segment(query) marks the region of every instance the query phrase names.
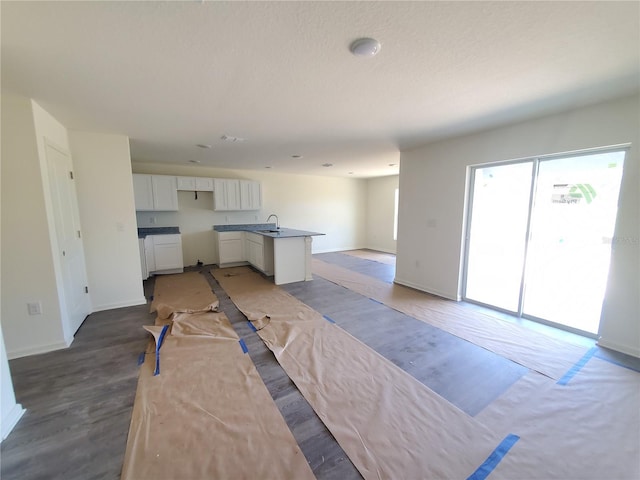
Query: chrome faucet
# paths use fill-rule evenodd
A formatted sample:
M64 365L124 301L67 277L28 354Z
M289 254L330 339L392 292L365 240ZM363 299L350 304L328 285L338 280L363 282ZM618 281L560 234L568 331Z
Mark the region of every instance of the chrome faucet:
M278 217L276 214L270 214L266 221L268 223L271 218L271 217L275 217L276 221L276 229L278 230L280 229Z

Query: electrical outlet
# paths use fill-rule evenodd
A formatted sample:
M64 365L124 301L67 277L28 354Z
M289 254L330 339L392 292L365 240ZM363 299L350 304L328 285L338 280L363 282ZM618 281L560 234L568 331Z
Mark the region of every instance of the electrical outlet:
M153 217L153 216L149 218L149 223L152 224L156 224L156 217Z
M29 302L28 304L27 302L28 311L29 315L38 315L42 314L42 310L41 303L39 302Z

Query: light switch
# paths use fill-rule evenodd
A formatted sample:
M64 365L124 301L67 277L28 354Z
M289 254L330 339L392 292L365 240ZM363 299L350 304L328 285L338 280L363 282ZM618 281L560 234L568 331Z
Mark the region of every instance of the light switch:
M42 310L41 303L39 302L29 302L31 303L27 303L29 316L30 315L38 315L42 314Z

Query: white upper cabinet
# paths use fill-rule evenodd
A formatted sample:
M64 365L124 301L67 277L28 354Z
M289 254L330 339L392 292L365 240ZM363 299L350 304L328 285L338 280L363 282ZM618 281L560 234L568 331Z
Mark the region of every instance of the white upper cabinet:
M241 210L240 205L240 195L239 180L229 179L214 179L214 211L236 211Z
M152 184L150 175L134 174L133 175L134 198L136 211L154 210L154 206Z
M241 210L257 210L261 209L262 205L261 185L259 182L243 180L240 180L240 202Z
M178 176L177 179L177 189L181 191L197 191L201 192L208 191L213 191L214 183L212 178L200 177L186 177Z
M196 191L195 184L195 177L185 177L179 176L176 177L177 181L177 190L182 191Z
M178 207L177 188L176 177L172 176L158 175L133 174L133 180L135 204L137 211L177 211Z
M259 210L262 205L261 185L259 182L243 180L229 179L214 179L214 211L221 211Z
M198 191L202 192L207 191L213 191L214 189L214 183L212 178L199 177L195 177L195 190Z
M177 192L176 177L172 176L168 176L152 175L152 180L155 210L170 211L178 211L178 201Z

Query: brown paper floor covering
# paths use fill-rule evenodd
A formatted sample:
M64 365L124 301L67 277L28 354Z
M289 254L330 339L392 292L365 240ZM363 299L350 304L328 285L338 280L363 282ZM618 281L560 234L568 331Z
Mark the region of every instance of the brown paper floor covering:
M517 433L521 438L491 474L491 479L593 479L630 480L640 478L640 373L607 362L594 357L565 385L560 385L548 378L533 372L525 376L475 418L501 434Z
M396 284L389 284L371 277L313 258L312 263L312 270L314 274L385 305L475 344L549 377L557 380L583 356L587 348L558 340L524 327L477 312L470 318L468 310L452 301L425 294L416 290ZM460 311L459 315L454 314L456 309Z
M177 312L191 313L217 310L219 302L206 279L197 271L171 275L160 275L155 278L154 296L151 305L150 313L157 312L160 323L169 323L161 321L170 319L172 313Z
M244 354L237 335L223 313L206 312L193 314L178 313L173 316L173 325L160 350L160 374L154 377L155 355L148 355L141 368L121 478L125 480L166 479L310 479L315 478L306 460L248 355Z
M458 409L373 350L307 306L247 267L211 270L213 275L236 305L254 325L259 335L365 479L430 479L467 478L482 464L502 439L479 422Z

